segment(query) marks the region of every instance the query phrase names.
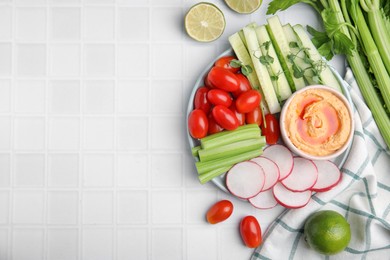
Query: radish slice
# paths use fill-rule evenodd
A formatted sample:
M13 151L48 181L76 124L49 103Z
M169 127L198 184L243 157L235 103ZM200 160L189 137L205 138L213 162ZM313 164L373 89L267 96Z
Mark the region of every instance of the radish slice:
M305 191L311 189L315 184L317 180L318 176L318 171L316 165L310 160L304 158L298 157L294 157L294 166L292 171L290 175L285 179L281 183L288 189L292 191Z
M253 206L259 209L269 209L275 207L278 203L275 199L272 189L268 189L270 190L263 191L258 194L255 196L247 200L253 205Z
M284 207L294 209L304 207L310 200L312 192L309 190L301 192L294 192L286 188L283 184L279 182L273 188L273 194L277 202Z
M260 166L253 162L248 161L244 161L236 164L229 170L226 176L226 185L229 191L234 195L238 197L243 199L247 199L256 196L262 189L264 185L265 181L265 177L263 169Z
M293 155L289 149L282 145L278 144L274 144L274 145L269 146L264 149L262 156L267 158L275 162L279 169L280 174L279 178L279 182L280 181L284 179L291 173L293 166Z
M317 181L313 187L311 189L312 191L321 192L327 191L333 188L334 187L341 181L342 175L339 169L333 162L324 160L316 160L312 162L316 165L316 166L318 170L318 177Z
M280 175L278 166L271 160L265 157L261 156L249 160L256 163L264 170L265 178L265 183L262 191L265 191L270 189L278 182L279 178Z

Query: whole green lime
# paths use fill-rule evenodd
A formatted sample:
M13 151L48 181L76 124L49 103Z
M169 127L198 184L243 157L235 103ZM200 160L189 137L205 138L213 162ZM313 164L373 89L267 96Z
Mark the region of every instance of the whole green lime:
M305 239L311 248L318 252L322 254L329 255L333 255L338 253L342 251L347 247L349 243L351 238L351 234L350 225L347 221L342 215L335 211L331 210L323 210L314 213L308 217L305 223L304 228L304 235Z

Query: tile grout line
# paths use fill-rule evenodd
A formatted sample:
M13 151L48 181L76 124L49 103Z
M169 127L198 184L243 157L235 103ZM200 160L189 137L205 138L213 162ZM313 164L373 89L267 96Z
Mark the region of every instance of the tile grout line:
M14 196L14 192L13 188L14 184L14 180L13 176L14 168L15 153L14 149L15 145L15 130L14 132L15 126L15 120L14 116L15 106L15 94L14 96L16 82L15 78L16 72L16 45L15 40L16 22L15 24L16 18L16 12L15 7L13 2L11 5L11 10L12 15L11 19L12 23L11 28L11 40L12 52L11 57L12 55L11 62L12 60L11 69L11 77L10 81L11 83L10 114L11 127L10 140L10 146L11 150L10 157L10 171L9 184L10 188L9 203L9 225L8 244L8 248L7 253L9 259L12 259L13 235L14 237L13 230L13 218L14 202L13 204Z
M45 26L46 34L46 65L45 72L46 70L45 89L45 133L44 131L45 139L44 144L45 148L44 159L45 157L44 178L44 196L43 198L44 202L43 211L44 209L43 216L44 229L43 232L43 259L49 259L48 252L48 245L49 241L48 234L48 230L49 208L49 194L48 190L49 162L49 157L48 153L49 141L50 135L49 137L50 126L48 114L48 107L49 99L48 95L49 91L49 85L50 63L49 36L49 8L46 0L46 5L45 9L46 15L46 22Z
M83 0L80 0L80 6L79 10L80 20L79 43L80 52L79 61L79 78L78 82L79 86L79 116L80 120L79 131L80 138L79 139L78 165L78 187L79 191L78 206L78 239L77 243L78 249L78 259L81 260L83 256L82 244L83 234L83 202L84 204L83 176L84 173L83 168L83 153L84 131L84 117L83 113L84 85L83 76L84 78L84 46L83 42L84 18L84 4Z
M117 225L118 217L117 218L118 206L117 175L117 171L118 167L116 162L118 157L117 154L118 144L118 140L117 135L118 131L117 102L116 102L118 83L117 77L118 73L118 37L117 33L118 27L118 15L117 4L114 0L113 10L114 14L113 13L114 19L113 30L114 36L113 34L114 40L114 73L113 96L114 102L113 100L114 126L114 135L113 146L114 150L113 161L113 175L112 184L114 188L113 191L113 199L112 203L113 207L112 218L113 229L112 232L113 236L112 241L113 259L118 259L117 245L118 229Z
M152 198L153 194L152 185L152 171L151 167L152 161L152 129L151 131L153 121L151 116L152 112L152 84L153 68L152 64L153 60L152 55L153 50L152 48L151 37L152 9L149 0L148 1L148 37L147 41L149 45L148 46L148 77L147 75L148 84L148 142L147 146L148 150L147 162L148 184L147 188L148 200L148 218L147 223L148 223L147 246L148 251L147 259L153 259L153 254L152 249L153 247L152 242L153 236L152 238L153 232L152 225L153 219L152 202L153 204Z

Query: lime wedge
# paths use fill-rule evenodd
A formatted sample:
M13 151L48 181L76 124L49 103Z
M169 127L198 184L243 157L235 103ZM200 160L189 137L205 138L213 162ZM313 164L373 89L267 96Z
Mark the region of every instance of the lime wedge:
M223 14L221 10L217 7L211 3L201 2L191 7L187 13L185 17L185 29L189 36L194 39L201 42L209 42L215 40L221 36L225 28L226 22Z
M253 12L257 10L260 6L262 2L262 0L225 0L225 2L230 8L238 13L243 14L248 14Z

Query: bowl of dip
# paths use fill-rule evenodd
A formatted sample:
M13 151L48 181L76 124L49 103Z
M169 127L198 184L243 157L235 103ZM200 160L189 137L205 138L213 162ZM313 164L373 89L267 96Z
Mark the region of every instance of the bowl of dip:
M352 109L348 101L342 93L329 87L321 85L312 85L296 91L285 103L280 114L280 127L282 139L287 147L297 155L314 160L330 160L342 154L348 147L352 141L354 129L353 114Z

